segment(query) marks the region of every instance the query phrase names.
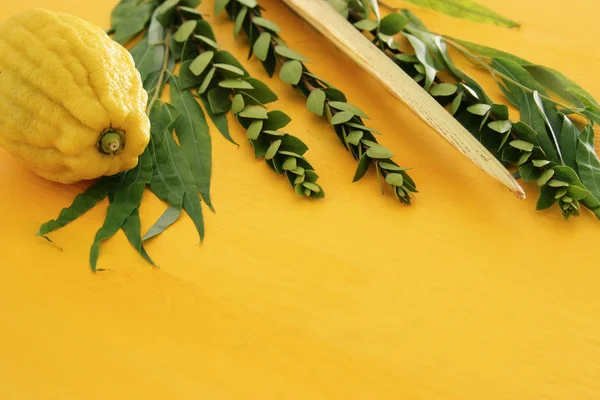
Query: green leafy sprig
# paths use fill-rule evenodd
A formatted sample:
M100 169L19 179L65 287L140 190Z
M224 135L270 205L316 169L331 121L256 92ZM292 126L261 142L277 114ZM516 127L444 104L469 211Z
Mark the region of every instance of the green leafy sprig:
M351 1L342 0L346 6L340 7L340 1L335 2L335 8L369 38L374 44L426 90L442 105L493 154L505 165L516 169L515 176L527 181L536 181L541 191L536 209L547 209L556 203L566 220L572 215L579 216L581 204L600 217L600 164L593 145L593 123L600 121L600 108L591 95L557 71L525 61L512 55L482 46L431 33L416 16L407 10L390 13L379 21L371 19L367 7ZM507 105L494 103L479 84L454 64L447 50L447 44L455 47L474 63L490 72L509 101L520 110L520 121L515 123L509 120L509 111ZM573 113L588 119L588 124L581 129L569 117ZM401 43L396 40L398 34L403 36L413 52L403 52ZM440 71L448 72L454 80L445 82L440 78ZM551 97L550 93L554 94L568 105Z
M279 64L279 76L281 80L291 85L302 93L307 99L307 108L319 116L325 116L332 126L340 141L358 162L358 167L354 176L354 181L361 179L372 165L375 169L383 192L385 184L391 187L396 197L403 203L410 204L411 194L417 192L416 185L406 171L392 160L393 154L390 150L378 143L374 135L375 131L364 124L363 118L369 118L363 111L348 102L344 93L333 87L323 79L311 73L305 64L310 61L299 53L289 48L279 35L281 30L275 23L263 17L261 8L256 0L217 0L215 7L216 16L225 9L234 24L234 35L239 35L243 29L250 42L250 57L253 53L261 62L269 77L274 75Z
M217 128L226 139L235 143L229 133L225 113L232 110L241 124L247 128L257 156L264 156L268 164L279 173L284 173L298 194L313 198L324 197L323 189L316 183L318 177L303 155L308 147L297 138L279 131L291 120L281 111L266 112L263 105L278 99L266 85L249 77L232 55L218 48L212 29L195 8L200 0L121 0L112 12L110 33L119 44L131 46L130 52L148 95L147 113L151 123L151 135L149 144L140 158L136 168L114 176L100 178L75 198L70 206L62 210L59 217L40 226L38 234L49 240L47 235L77 219L107 197L109 202L104 223L97 233L90 252L90 264L92 271L96 271L101 244L121 229L134 247L149 263L154 264L144 247L144 242L162 233L186 212L194 224L201 242L205 234L201 201L214 211L210 196L211 169L211 139L205 115L197 100L201 98ZM167 204L168 208L142 237L139 212L144 191L146 187L158 198ZM163 102L160 97L168 85L170 96L169 102ZM174 72L176 63L180 63L179 74ZM200 72L200 67L206 61L206 70ZM140 40L132 44L137 36Z
M210 24L199 13L177 7L177 13L180 18L179 24L172 43L173 51L180 55L181 67L182 87L188 89L196 88L196 96L202 100L214 123L228 140L233 141L228 132L226 113L231 112L239 123L247 132L247 137L254 150L255 158L263 158L268 166L279 174L285 174L291 186L298 195L316 199L325 197L324 189L317 183L318 176L304 155L308 149L307 145L297 137L281 131L292 120L287 114L279 110L266 111L265 105L277 100L277 96L261 81L251 77L238 60L228 52L219 49Z

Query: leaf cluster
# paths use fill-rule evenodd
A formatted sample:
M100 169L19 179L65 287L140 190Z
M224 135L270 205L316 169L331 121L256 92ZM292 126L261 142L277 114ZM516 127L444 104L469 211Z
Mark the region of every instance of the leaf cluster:
M279 70L279 79L291 85L306 97L308 110L327 119L340 141L358 162L353 182L361 179L371 166L375 169L383 193L384 185L388 185L401 203L410 204L411 194L418 192L415 183L408 174L407 169L399 166L392 159L393 153L378 142L374 135L375 131L364 124L363 118L369 118L362 110L347 101L345 94L311 72L306 65L310 61L300 53L288 47L280 36L281 28L275 23L263 17L260 5L254 0L217 0L215 6L215 15L225 11L234 23L234 33L237 37L243 31L250 41L249 59L252 55L259 59L268 75L272 76Z
M490 48L437 35L430 32L416 16L407 10L390 13L378 22L368 17L367 7L352 1L344 1L345 7L337 9L404 71L423 87L490 151L505 165L516 170L515 176L526 181L536 181L541 190L537 208L544 209L556 204L566 219L578 215L582 204L600 217L600 163L593 146L593 125L600 115L598 105L591 95L557 71ZM516 123L510 120L507 105L494 103L479 84L454 64L447 50L448 44L455 46L472 61L485 68L495 77L500 88L509 102L520 110L520 120ZM587 118L588 124L581 128L570 118L573 113ZM399 37L404 38L413 52L403 51ZM442 71L448 73L453 79L445 81L440 78ZM567 106L553 99L552 95L571 104Z
M199 0L180 0L152 1L122 0L113 10L110 30L115 40L124 45L129 44L137 35L142 38L129 49L149 98L147 111L151 124L151 138L135 169L115 176L101 178L76 198L70 206L62 210L58 218L42 225L38 233L47 239L48 234L70 223L106 198L109 202L105 221L97 233L90 252L90 267L96 272L101 243L122 229L130 242L147 261L154 264L144 247L144 242L162 233L177 220L184 210L193 222L201 241L205 237L202 202L214 211L210 194L212 169L209 127L203 110L197 100L201 100L214 124L225 139L235 143L229 132L226 114L231 112L248 132L248 139L254 148L256 157L264 157L266 164L278 173L286 175L290 184L298 195L313 198L324 198L324 191L317 182L318 176L304 156L308 148L299 138L279 130L290 122L290 118L281 111L267 111L264 105L277 100L277 96L262 82L251 77L239 62L228 52L220 49L210 25L195 8L199 4ZM158 198L169 206L142 237L139 213L143 194L146 187ZM170 100L164 103L161 99L165 86L169 86ZM174 73L177 62L180 66L178 74Z

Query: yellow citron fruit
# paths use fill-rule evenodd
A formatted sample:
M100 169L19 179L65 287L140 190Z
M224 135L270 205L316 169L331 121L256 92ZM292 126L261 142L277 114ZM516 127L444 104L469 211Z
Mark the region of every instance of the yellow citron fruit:
M74 16L40 9L33 9L15 15L0 25L0 146L12 155L22 160L37 174L47 179L62 183L71 183L115 174L134 168L149 141L150 123L145 111L148 96L142 85L140 75L129 52L113 40L100 28Z

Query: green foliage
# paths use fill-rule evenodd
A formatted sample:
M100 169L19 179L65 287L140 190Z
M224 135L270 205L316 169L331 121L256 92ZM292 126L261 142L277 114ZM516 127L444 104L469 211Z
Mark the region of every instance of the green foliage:
M306 65L309 61L306 57L288 46L280 36L281 28L263 17L260 5L250 6L241 0L230 0L224 7L222 2L218 2L217 12L226 11L229 17L234 23L234 35L238 35L243 31L250 41L250 54L254 54L260 61L269 76L275 75L277 64L281 65L278 76L282 81L293 86L307 98L307 109L312 112L327 119L342 144L359 163L353 181L363 178L370 165L374 165L381 185L387 184L402 203L411 204L411 194L417 192L415 184L406 172L391 161L392 152L378 143L373 135L374 129L365 126L362 118L368 118L367 114L356 106L348 102L344 93L333 87L325 80L311 73ZM261 132L272 140L276 138L278 130L282 128L276 119L286 123L288 118L269 113L269 118L262 124L256 121L265 116L257 113L252 123L245 122L248 137L255 148L255 155L267 158L268 164L276 171L294 172L291 168L293 161L288 158L279 159L273 152L279 152L286 147L286 136L282 140L281 147L275 142L260 138ZM398 32L409 20L403 16L397 17L393 16L381 19L382 35ZM322 197L324 192L318 190L301 176L296 176L290 183L294 182L296 194ZM367 28L379 29L380 11L376 0L369 0L367 9L377 18L373 23L367 18L357 25ZM392 168L400 168L402 180L393 176L388 179L390 169L382 168L383 163ZM238 117L248 117L248 106L238 114ZM450 91L450 87L437 88L441 95ZM429 71L428 79L433 80L436 71ZM422 58L428 60L424 46ZM297 162L297 169L306 167ZM341 7L338 11L343 12L348 7Z

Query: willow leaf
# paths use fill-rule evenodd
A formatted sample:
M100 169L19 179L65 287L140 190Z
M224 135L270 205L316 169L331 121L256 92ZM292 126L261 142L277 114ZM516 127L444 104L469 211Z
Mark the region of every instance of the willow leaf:
M456 18L510 28L519 27L519 23L509 19L489 9L470 0L404 0L407 2L445 14Z
M62 209L57 219L51 220L43 224L38 230L37 235L42 236L49 240L45 235L63 227L72 222L84 214L109 195L108 194L116 189L119 178L111 177L104 177L99 179L96 183L89 187L82 193L77 195L70 206Z
M152 117L152 137L149 144L153 158L153 176L149 186L150 190L161 200L167 202L172 207L178 209L180 214L183 205L183 198L185 191L185 187L178 174L170 155L162 141L162 134L163 130L168 128L159 125L157 119ZM152 237L159 235L163 231L170 225L160 220L164 217L160 217L159 221L155 222L149 232L153 232ZM147 233L143 239L146 240L150 238ZM157 229L162 227L162 230Z
M158 219L149 229L142 239L144 241L148 240L160 234L166 230L170 226L178 220L181 214L182 210L183 202L183 197L182 202L180 206L172 206L168 207L162 215Z
M130 243L142 256L145 260L153 266L156 267L156 265L147 252L143 244L141 237L141 223L139 215L139 209L136 208L132 213L125 221L122 227L122 229Z
M560 161L564 164L564 162L562 154L558 140L559 134L563 131L555 131L555 130L547 114L545 109L545 105L538 91L534 91L533 95L534 101L547 126L549 130L557 151Z
M594 148L594 131L591 124L588 124L580 134L578 140L578 144L576 156L576 160L580 177L583 184L592 194L595 198L600 199L600 162Z
M201 194L202 198L211 209L214 210L210 199L210 185L212 165L211 162L211 139L209 133L209 128L202 110L194 97L189 91L185 91L181 89L177 79L173 78L170 87L171 101L173 105L181 114L175 124L175 130L182 149L192 169L194 177L197 187Z
M537 108L532 94L524 90L518 86L506 80L505 79L504 83L512 95L516 97L519 105L521 116L521 120L534 129L537 133L537 140L542 149L550 160L560 164L559 159L549 135L546 129L546 124ZM527 86L531 83L531 76L520 66L510 60L502 59L493 59L492 63L492 67L520 84Z
M419 62L425 67L426 82L423 88L428 91L430 88L435 78L437 72L430 61L428 57L428 50L427 46L424 41L411 34L405 33L405 34L414 50Z
M200 196L198 195L197 186L191 167L182 149L178 146L173 137L170 130L164 128L162 139L169 158L171 164L175 171L178 179L184 187L185 191L183 197L182 206L193 222L199 235L201 242L204 237L204 225Z
M108 207L105 220L102 226L98 231L96 235L90 251L90 264L92 271L96 271L99 252L102 242L112 237L123 225L126 219L130 217L134 211L139 207L146 184L150 183L152 175L152 159L147 148L141 155L137 166L132 170L126 172L124 178L123 187L117 190L114 194L114 199Z
M458 39L451 37L447 38L460 45L471 52L484 57L493 58L501 58L508 59L521 66L530 73L535 80L548 91L553 93L562 99L578 107L582 105L580 97L582 97L597 107L600 106L593 96L559 71L542 65L538 65L509 53L486 46ZM572 92L577 92L578 95Z
M570 119L564 115L560 114L563 120L563 125L559 143L562 153L564 164L577 171L576 154L578 139L580 133L578 129Z

